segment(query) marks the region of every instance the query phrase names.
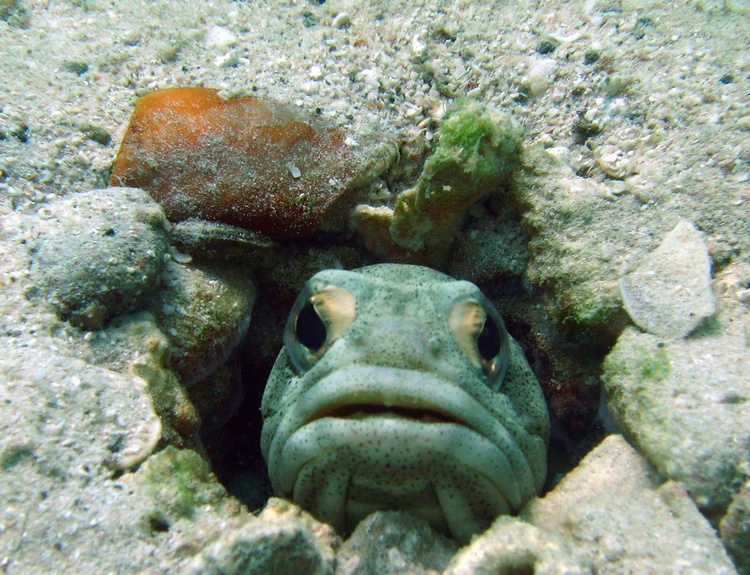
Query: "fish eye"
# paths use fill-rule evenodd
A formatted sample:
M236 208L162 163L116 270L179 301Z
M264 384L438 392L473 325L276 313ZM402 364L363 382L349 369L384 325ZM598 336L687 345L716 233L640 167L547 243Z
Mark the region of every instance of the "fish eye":
M299 342L308 349L313 351L317 351L324 345L327 335L327 328L316 311L312 301L308 301L302 308L296 317L295 326L295 333Z
M320 360L352 323L356 316L356 301L353 294L342 287L322 283L309 285L299 297L292 310L285 331L284 342L292 364L301 373L309 369Z
M494 389L498 389L505 375L509 359L509 344L508 335L501 317L492 304L483 297L472 296L459 298L453 305L448 316L448 324L458 346L468 361L480 371L489 386Z
M490 362L493 358L499 354L502 344L501 334L496 322L490 315L487 315L482 330L477 339L477 347L480 355L485 361Z

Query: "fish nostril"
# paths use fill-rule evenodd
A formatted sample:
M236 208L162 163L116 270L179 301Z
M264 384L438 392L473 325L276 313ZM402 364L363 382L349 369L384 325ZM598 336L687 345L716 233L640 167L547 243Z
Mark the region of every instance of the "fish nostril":
M432 356L436 357L440 355L443 348L443 345L441 341L438 337L433 336L429 338L427 342L429 351Z

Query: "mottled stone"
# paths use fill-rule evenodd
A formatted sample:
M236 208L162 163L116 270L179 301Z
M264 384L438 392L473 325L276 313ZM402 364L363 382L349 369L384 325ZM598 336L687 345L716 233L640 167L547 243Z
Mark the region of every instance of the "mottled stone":
M404 513L392 512L376 512L361 522L337 554L337 564L336 575L380 575L386 573L402 573L412 575L424 575L442 573L457 549L456 543L433 530L425 519Z
M229 355L246 334L255 300L255 290L249 271L243 266L204 262L182 265L170 260L162 277L163 287L152 301L149 308L171 341L169 364L185 386L191 386L211 373L227 359Z
M302 522L291 518L282 518L276 521L271 521L253 518L241 527L226 534L218 541L209 546L183 571L184 575L260 575L290 573L297 575L328 575L333 573L332 565L325 560L325 551Z
M716 300L711 287L711 262L704 236L693 224L682 219L657 248L646 257L635 270L621 278L618 283L625 308L634 323L646 331L664 338L673 339L685 337L704 320L716 313Z
M538 527L558 533L567 541L578 555L584 557L598 575L611 575L629 573L678 573L686 575L733 575L737 573L713 529L678 483L663 480L648 463L620 435L611 435L585 457L577 468L567 475L557 487L543 498L532 501L521 515Z
M725 516L721 521L720 526L721 538L734 561L741 575L750 575L750 483L749 481L733 500Z
M590 575L591 571L588 566L572 553L567 543L557 535L529 524L516 518L500 517L487 532L473 540L471 544L458 553L445 571L443 575L488 575L522 573L532 573L536 575Z
M88 340L89 349L93 360L116 370L133 373L147 381L149 392L153 400L155 410L162 420L163 431L162 436L166 443L180 447L194 446L194 437L200 425L200 417L175 373L169 368L168 361L170 350L170 341L158 325L153 315L146 311L115 318L105 330Z
M136 310L144 305L146 297L156 290L164 264L167 247L166 221L162 210L145 191L129 188L113 188L66 195L45 207L35 225L36 238L30 245L32 253L32 281L36 282L37 291L53 306L60 317L86 330L98 330L114 316Z

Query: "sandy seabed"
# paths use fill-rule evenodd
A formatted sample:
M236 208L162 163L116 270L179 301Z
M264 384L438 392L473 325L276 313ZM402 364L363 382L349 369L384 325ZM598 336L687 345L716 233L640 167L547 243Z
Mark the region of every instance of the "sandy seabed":
M521 2L437 1L137 2L21 0L0 2L0 280L3 315L0 370L3 399L0 444L0 564L7 573L100 572L172 572L200 552L203 543L246 520L247 512L220 493L221 487L208 477L191 497L207 507L195 524L182 515L166 531L153 512L145 520L138 505L169 507L174 501L151 486L160 480L158 466L112 478L112 468L101 464L112 453L111 434L121 433L131 454L153 447L153 408L142 378L90 363L85 349L92 337L61 322L42 298L34 297L31 247L50 214L48 207L66 196L106 186L118 146L137 98L156 89L186 85L219 88L225 96L248 94L277 99L342 130L354 142L390 141L399 146L401 169L371 188L370 198L387 198L405 188L418 169L409 169L410 158L422 161L439 129L440 119L453 100L466 95L509 111L526 129L525 148L548 150L583 187L570 193L593 194L591 202L561 195L557 205L534 204L532 259L536 276L568 290L563 273L609 286L655 249L682 218L692 222L705 236L713 268L735 305L721 318L728 332L746 340L744 350L726 358L742 377L747 361L750 274L737 267L750 263L750 4L743 0L671 2L631 1ZM507 245L528 260L527 246L492 241L493 213L484 208L474 210L458 250L472 254L467 263L451 267L481 277L472 267L509 259ZM738 412L738 443L749 441L748 410ZM509 270L525 278L525 271L506 263ZM555 251L566 254L554 270Z

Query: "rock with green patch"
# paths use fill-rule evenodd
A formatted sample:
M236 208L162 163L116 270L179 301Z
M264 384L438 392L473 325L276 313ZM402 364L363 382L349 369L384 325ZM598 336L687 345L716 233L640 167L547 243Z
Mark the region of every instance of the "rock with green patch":
M523 129L510 115L488 104L467 98L456 100L441 123L440 137L434 151L427 159L415 186L402 192L397 198L395 208L359 205L353 214L353 222L371 251L392 262L419 263L440 267L444 264L446 255L471 206L502 186L519 164L522 150Z
M488 105L469 99L463 99L455 103L441 124L441 137L433 154L427 159L416 186L400 195L395 206L391 228L391 236L398 245L411 250L435 248L451 241L461 225L470 206L496 189L518 164L522 148L523 130L509 115Z
M194 519L202 506L220 504L226 497L226 492L211 473L210 464L193 450L182 450L170 446L149 458L138 473L138 480L144 488L150 502L150 508L146 510L145 518L150 528L156 531L167 531L172 524L181 518Z
M590 178L579 177L567 165L545 150L535 147L527 150L509 195L497 200L518 204L523 211L522 224L531 237L529 242L530 258L527 270L527 278L540 289L545 306L551 318L562 331L579 335L588 331L614 339L628 319L622 310L616 283L620 268L627 260L628 254L639 248L637 230L633 229L633 223L610 215L617 207L607 186Z
M750 449L750 364L741 318L742 305L729 296L715 323L690 338L672 341L631 328L625 330L605 361L603 379L610 412L622 430L663 476L682 483L701 509L709 515L719 516L724 512L742 481L741 463L747 460Z

